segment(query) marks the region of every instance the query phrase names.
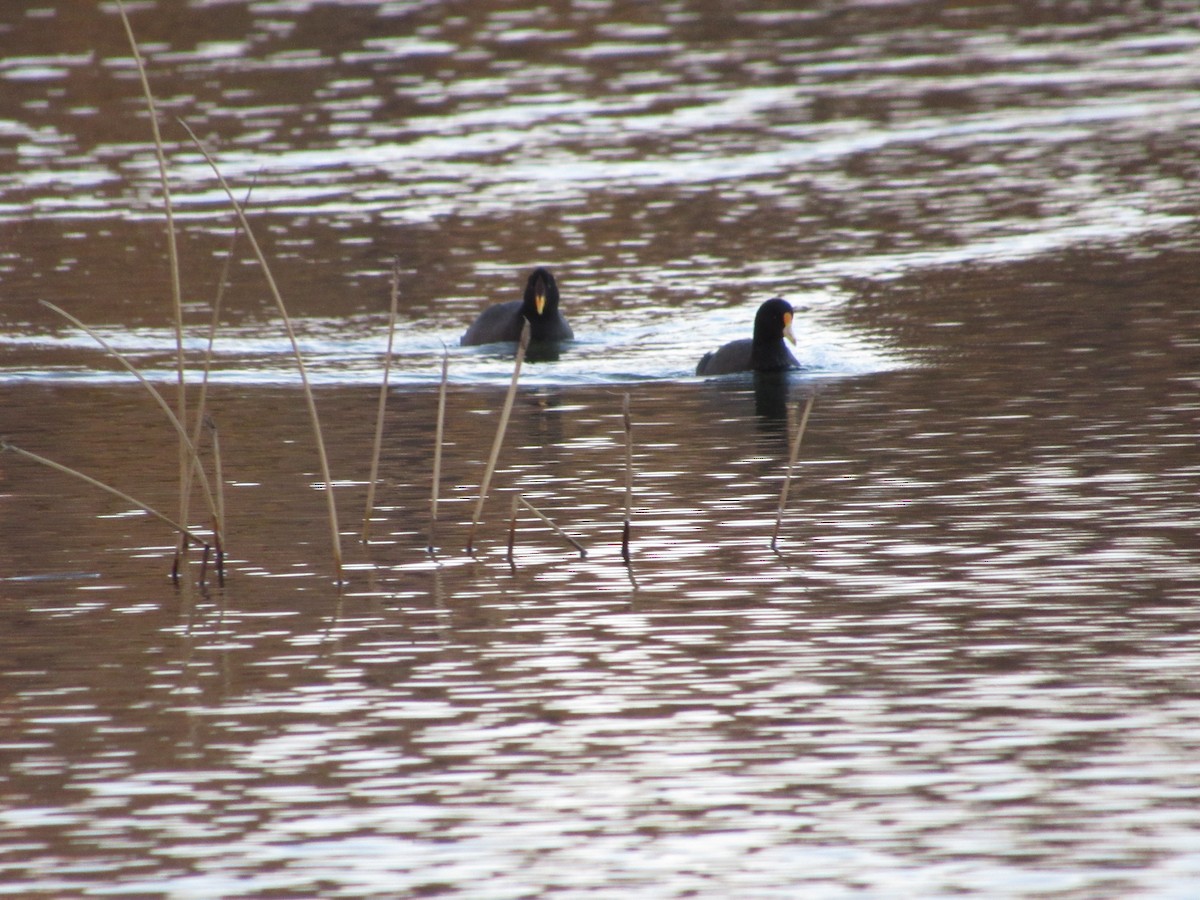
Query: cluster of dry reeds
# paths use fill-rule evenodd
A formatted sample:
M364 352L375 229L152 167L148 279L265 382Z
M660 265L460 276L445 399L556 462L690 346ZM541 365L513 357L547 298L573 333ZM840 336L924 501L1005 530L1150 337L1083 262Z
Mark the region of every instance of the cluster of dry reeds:
M218 579L224 581L224 539L225 511L219 437L215 420L207 409L207 390L215 337L230 266L239 234L244 234L264 276L290 342L308 410L325 492L336 581L342 583L343 558L334 489L318 413L304 362L287 309L269 265L246 216L244 203L238 201L211 155L184 121L179 123L209 165L227 197L238 223L230 242L214 304L196 410L191 415L193 425L189 434L182 294L176 232L164 147L154 100L144 63L122 0L116 2L136 64L150 121L164 206L176 351L176 404L174 409L129 360L79 319L55 305L42 301L45 306L86 332L140 382L169 420L179 442L179 513L174 519L117 489L62 464L3 441L0 449L81 479L128 502L168 524L178 535L172 575L177 584L190 542L204 547L200 581L204 580L210 553L215 550ZM516 353L512 375L466 537L466 552L474 553L475 538L501 452L529 342L529 325L526 321ZM368 541L377 485L390 366L396 325L400 267L393 268L388 335L361 538ZM434 554L437 541L439 484L444 433L449 353L443 352L433 463L428 552ZM633 501L633 436L629 393L623 395L622 412L625 442L625 488L621 556L630 563ZM587 550L524 497L514 491L508 534L508 560L512 561L519 513L522 508L535 516L586 558ZM797 454L812 405L810 397L795 435L770 546L775 550ZM209 539L187 525L194 481L198 481L211 522ZM202 436L209 436L212 478L200 455Z
M206 560L210 550L216 548L218 573L223 580L223 547L224 505L221 489L219 442L215 422L205 409L212 343L220 308L220 302L234 248L232 241L214 308L198 408L195 413L192 434L186 430L189 417L183 330L183 305L176 229L164 148L156 106L142 56L122 0L116 2L139 75L150 121L164 206L176 350L177 394L174 410L130 362L81 321L53 304L43 304L84 330L139 380L166 414L179 439L179 513L176 521L127 495L84 474L4 442L4 449L76 476L124 498L171 525L179 535L172 575L177 580L189 541L204 545ZM306 398L326 493L335 569L340 582L343 566L336 506L325 447L314 399L292 324L271 270L244 212L209 153L184 122L180 123L211 167L237 215L240 231L245 234L261 267L291 343ZM187 527L194 477L198 478L212 519L210 543ZM211 435L214 478L210 481L198 451L199 438L205 430Z
M520 375L530 341L530 325L526 320L517 346L512 377L505 397L492 446L484 471L466 540L466 551L473 554L475 537L500 456L517 391ZM427 550L431 555L436 553L441 456L444 439L445 417L445 402L448 379L448 352L444 351L435 432L435 443L430 508L430 523ZM379 462L387 389L387 366L386 362L378 409L370 479L362 534L364 542L368 539ZM587 550L520 494L514 492L508 535L508 559L512 561L519 510L523 507L532 513L586 558ZM393 275L392 312L389 327L388 354L394 342L396 279Z

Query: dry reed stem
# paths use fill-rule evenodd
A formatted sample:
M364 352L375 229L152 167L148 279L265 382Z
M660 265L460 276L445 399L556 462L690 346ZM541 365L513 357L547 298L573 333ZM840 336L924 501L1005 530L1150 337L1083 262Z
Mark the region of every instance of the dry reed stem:
M582 559L587 557L587 550L576 540L567 534L560 527L544 514L527 501L522 495L518 494L517 499L520 504L533 513L544 523L579 552Z
M389 378L397 315L399 282L399 261L394 259L391 285L389 321L387 345L377 411L377 416L361 539L364 544L368 541L381 453L383 430Z
M468 553L473 552L473 541L501 449L515 397L522 365L530 339L530 321L525 320L523 326L515 358L513 375L505 399L491 452L480 488L480 492L467 538L466 549Z
M247 220L245 213L213 159L188 125L181 120L181 124L211 168L235 210L262 270L273 298L281 315L288 336L292 346L302 384L317 448L322 477L325 483L328 513L337 582L342 583L343 560L333 483L318 414L307 373L291 321L282 297L264 254Z
M154 509L123 492L79 471L21 448L7 441L0 441L0 450L12 452L21 457L75 477L116 496L164 522L178 533L199 544L207 547L209 543L195 533Z
M224 500L222 460L217 426L213 418L205 416L205 423L209 430L212 443L213 455L214 479L217 485L216 500L216 514L217 518L214 534L216 546L216 557L219 583L223 586L224 582L224 564L225 506Z
M632 430L630 410L630 396L628 392L623 395L622 410L625 438L626 483L625 488L625 512L621 553L623 561L630 562L630 548L632 505L633 475L632 462Z
M448 350L443 343L443 356L436 422L431 494L431 514L429 540L427 550L432 553L435 547L438 516L438 504L446 402L449 358Z
M237 222L230 238L230 242L226 251L211 314L196 411L196 422L192 435L193 444L198 444L202 429L207 427L207 397L216 335L236 248L237 240L241 232L241 223ZM243 205L249 202L252 187L247 193Z
M176 344L176 360L178 391L177 414L180 423L188 420L185 378L185 359L183 341L182 291L176 231L164 149L155 103L141 54L122 0L118 0L117 6L138 72L149 116L157 161L166 222L166 232ZM186 522L189 516L190 492L190 467L194 454L181 438L179 449L179 518ZM185 549L181 535L176 551L177 560Z
M772 550L776 550L778 536L786 504L795 463L798 456L800 446L814 401L815 395L810 395L804 408L802 416L791 446L788 467L780 497L775 525L770 546Z
M209 428L214 444L217 513L215 518L214 531L219 581L223 586L224 527L225 523L223 485L220 473L219 446L217 440L215 424L207 414L207 402L215 338L218 327L225 293L241 227L240 222L235 224L225 256L211 314L196 411L196 419L191 438L193 446L198 448L203 428ZM188 470L186 488L190 497L192 471L199 463L197 454ZM181 541L177 546L174 570L178 570L183 548ZM248 203L250 195L249 189L244 203Z
M520 494L514 493L512 501L507 544L507 561L512 563L514 556L516 529L518 517Z
M38 300L40 304L67 319L86 333L112 356L143 385L166 415L173 426L189 454L189 463L194 463L196 470L200 475L205 497L210 511L215 519L216 509L212 488L200 463L195 446L188 435L179 419L156 388L118 351L102 337L76 317L47 300ZM185 530L180 534L188 534Z

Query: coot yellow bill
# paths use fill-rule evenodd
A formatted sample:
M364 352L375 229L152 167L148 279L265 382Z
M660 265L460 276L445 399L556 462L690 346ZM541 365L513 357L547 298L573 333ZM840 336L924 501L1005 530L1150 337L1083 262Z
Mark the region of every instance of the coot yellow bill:
M555 279L548 269L539 267L532 272L527 281L523 298L494 305L485 309L461 338L461 345L466 346L519 341L524 321L530 321L530 340L538 342L560 342L574 339L573 331L559 310L559 292Z
M799 364L785 344L784 338L796 344L791 327L794 315L792 306L781 298L777 297L764 302L756 313L752 338L736 340L704 355L698 363L696 374L702 376L722 375L746 371L771 372L799 368Z

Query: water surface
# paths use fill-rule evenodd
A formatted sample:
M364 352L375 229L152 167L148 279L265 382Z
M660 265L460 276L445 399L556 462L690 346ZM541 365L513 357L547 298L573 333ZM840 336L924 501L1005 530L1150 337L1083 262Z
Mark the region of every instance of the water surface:
M192 556L180 588L170 586L173 535L125 502L8 454L0 455L0 894L19 896L894 896L1189 897L1200 874L1198 797L1200 313L1196 303L1200 40L1188 5L1024 8L862 3L788 11L749 5L553 3L538 6L159 1L131 8L160 106L180 230L189 382L197 383L233 220L211 173L171 117L187 118L242 196L294 320L326 435L346 557L346 584L335 586L324 490L291 352L260 274L240 240L215 337L209 404L220 438L229 555L224 586ZM91 340L36 301L64 306L124 353L173 401L175 363L158 178L135 73L115 9L49 1L0 13L0 435L176 513L176 439L150 397ZM512 365L505 348L459 349L456 338L485 303L514 298L534 264L554 268L579 342L553 363L528 363L472 557L463 549ZM757 303L775 294L794 302L804 370L777 384L691 375L702 352L748 331ZM372 540L360 541L394 256L401 261L398 326ZM443 344L451 362L436 555L427 554L434 427ZM625 393L634 423L633 563L622 562ZM518 491L588 548L584 559L528 513L507 560L508 514ZM770 545L792 435L808 398L814 402L775 552Z

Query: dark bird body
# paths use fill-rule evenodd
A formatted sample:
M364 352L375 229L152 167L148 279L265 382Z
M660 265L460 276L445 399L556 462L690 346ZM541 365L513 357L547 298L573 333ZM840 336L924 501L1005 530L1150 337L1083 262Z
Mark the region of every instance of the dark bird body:
M704 355L697 365L696 374L702 376L721 375L745 371L776 372L801 367L784 342L785 337L794 344L795 340L791 330L793 311L791 305L781 298L774 298L762 303L756 314L752 338L732 341Z
M530 322L530 340L534 342L556 342L572 340L574 336L571 328L559 310L559 292L553 275L546 268L538 268L529 276L522 299L492 305L483 311L462 337L461 344L466 346L519 341L525 319Z

